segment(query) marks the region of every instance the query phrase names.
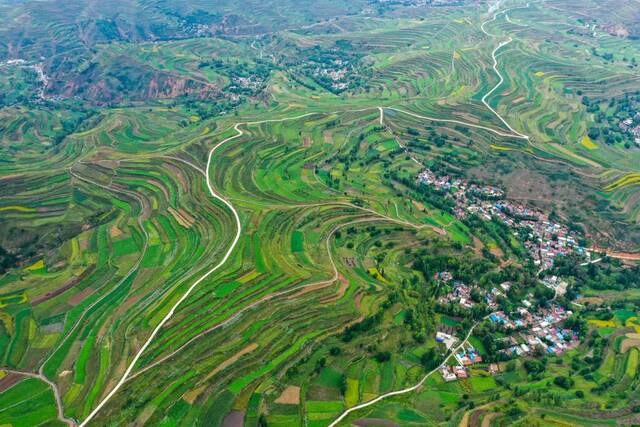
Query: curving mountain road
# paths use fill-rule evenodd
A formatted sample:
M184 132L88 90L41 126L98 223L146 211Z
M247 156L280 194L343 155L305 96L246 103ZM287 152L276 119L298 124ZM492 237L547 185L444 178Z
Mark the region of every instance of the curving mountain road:
M460 344L448 353L443 362L431 371L426 374L418 383L413 386L383 394L369 401L355 406L346 410L327 427L334 427L341 421L351 413L360 409L362 409L372 405L386 398L404 394L414 391L420 388L429 377L443 367L451 357L453 355L465 345L476 327L480 323L475 323L470 329L468 333Z
M348 409L332 422L328 427L334 427L351 413L358 410L372 405L386 398L409 393L420 388L429 377L443 367L451 356L461 348L468 340L475 328L480 323L475 323L470 329L464 340L455 349L451 351L440 365L425 375L418 383L413 386L383 394L374 399ZM479 125L473 125L472 127L483 129L499 135L529 140L529 136L514 130L504 118L486 102L486 98L492 94L504 82L504 78L497 68L498 62L496 56L498 50L511 42L513 38L509 37L508 41L503 41L492 51L493 69L500 79L497 84L483 96L482 101L485 106L497 116L500 120L509 130L512 134L507 134L503 132L487 127ZM484 21L480 27L483 33L495 39L495 37L486 31L484 27L489 22L495 21L498 15L508 11L504 11L496 11L491 19ZM420 115L393 108L388 109L411 115L411 116L431 120L437 120L431 117ZM444 122L459 123L457 120L439 120ZM380 123L382 124L383 112L380 108ZM498 1L492 8L499 8L500 2Z
M82 422L79 427L85 427L119 390L126 383L139 359L165 324L169 321L177 309L201 282L224 265L234 250L242 233L242 225L238 213L233 205L226 199L215 191L211 183L210 170L214 152L227 143L244 135L241 125L247 126L296 120L312 115L325 113L312 112L295 116L276 119L271 119L249 122L238 122L232 127L236 134L224 139L212 147L208 154L206 169L204 170L208 189L211 196L225 205L232 212L236 225L236 232L228 249L220 262L197 279L171 308L165 316L158 324L130 362L122 377L111 390ZM506 133L495 129L458 120L433 118L426 116L422 116L392 107L387 108L391 110L428 120L455 123L467 126L486 130L499 135L517 138L524 138L519 133ZM223 326L236 318L245 311L263 302L285 293L284 291L263 298L246 307L224 322L210 329L213 330ZM407 225L415 226L405 221L384 216L374 211L370 211L382 218ZM369 107L364 109L337 111L341 112L359 112L374 109L380 109L382 121L382 107ZM175 352L152 364L154 366L172 356ZM201 169L190 163L181 159L173 158L182 161L199 170ZM190 343L201 335L197 335L186 344ZM334 270L336 265L332 263Z
M491 54L493 62L492 68L499 78L498 83L482 97L481 101L513 134L522 139L529 140L529 136L521 133L512 128L510 124L487 102L487 98L493 94L504 82L504 77L497 68L498 64L496 55L499 50L513 41L513 40L510 36L508 40L500 42L497 47L495 47ZM486 31L485 25L490 22L494 22L499 14L506 14L507 12L519 8L513 8L502 11L496 11L491 18L483 22L480 27L481 31L486 35L492 38L496 38L496 36ZM527 4L524 8L529 7L529 2Z

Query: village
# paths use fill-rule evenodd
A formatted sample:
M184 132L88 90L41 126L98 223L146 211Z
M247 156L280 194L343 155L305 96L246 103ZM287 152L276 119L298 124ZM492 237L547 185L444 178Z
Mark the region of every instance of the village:
M337 91L342 91L347 89L349 85L345 80L349 70L347 67L348 61L344 61L340 59L337 59L328 64L325 64L321 67L317 67L313 73L313 76L321 78L328 78L331 83L331 88Z
M635 143L640 146L640 112L636 112L634 117L629 117L621 121L620 122L619 126L622 131L630 133L634 138Z
M552 221L546 213L504 199L505 195L503 190L494 186L480 186L459 178L455 178L448 175L438 176L430 170L426 169L418 174L417 180L420 184L430 186L439 191L446 192L446 196L452 198L455 202L454 215L460 219L473 214L486 221L497 218L511 228L525 228L529 233L524 238L526 247L534 263L541 272L547 270L553 266L556 257L576 252L583 255L588 256L586 249L578 244L576 234L568 229L565 225ZM514 235L518 236L518 230L513 230Z
M18 67L32 70L36 74L36 78L40 85L37 92L37 96L34 102L37 103L41 103L44 101L53 101L57 102L62 100L62 97L58 96L48 97L45 92L49 83L49 77L45 74L42 63L45 59L44 57L40 57L40 63L36 63L22 59L11 59L4 62L0 62L0 67Z
M447 272L436 273L437 280L449 280L452 284L452 290L437 300L442 304L458 304L465 308L471 308L480 301L486 302L487 306L494 310L487 318L505 336L498 341L500 348L498 352L504 360L530 355L544 353L554 355L559 355L570 349L576 348L579 342L578 337L572 330L561 327L561 323L571 316L572 312L553 302L547 307L537 307L528 300L534 298L530 293L527 298L521 301L521 305L510 316L501 310L497 310L498 306L496 301L499 296L504 296L513 284L506 282L488 292L476 286L468 286L460 281L452 280L451 274ZM444 381L469 378L469 368L475 365L483 364L483 358L472 345L466 343L453 354L456 364L443 366L440 370ZM451 330L445 331L441 330L436 333L436 342L444 345L449 352L459 339L453 335ZM483 367L491 374L497 373L500 367L496 362Z
M443 271L435 274L433 279L441 285L447 286L447 293L439 297L438 302L443 305L455 304L465 309L470 309L482 302L492 311L486 318L506 335L499 340L500 353L505 360L541 352L556 355L578 346L578 338L572 330L561 328L561 323L573 314L553 301L547 308L531 302L533 295L529 295L520 302L521 306L509 314L499 310L498 297L506 297L513 283L504 282L488 291L474 285L468 285L454 278L450 272ZM454 214L458 219L474 214L487 221L497 218L514 230L514 235L519 235L515 228L527 230L528 235L524 236L525 246L540 272L550 269L557 257L576 252L588 256L587 251L577 243L577 236L564 225L554 222L543 212L506 200L504 191L494 186L482 186L470 183L464 179L437 175L427 168L416 177L420 184L430 186L455 200ZM455 365L441 367L442 378L446 381L469 378L469 367L479 364L484 367L482 355L471 345L465 342L454 354ZM541 283L553 290L556 296L563 295L566 291L568 283L555 275L542 277ZM448 351L459 341L450 331L439 331L436 336L436 342L444 344ZM491 375L499 371L499 365L493 362L486 369Z

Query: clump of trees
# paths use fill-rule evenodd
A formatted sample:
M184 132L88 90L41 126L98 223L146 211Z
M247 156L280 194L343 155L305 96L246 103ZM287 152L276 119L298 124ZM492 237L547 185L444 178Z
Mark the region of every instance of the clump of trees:
M4 247L0 246L0 274L1 274L14 267L18 265L17 264L19 259L14 253L7 251Z

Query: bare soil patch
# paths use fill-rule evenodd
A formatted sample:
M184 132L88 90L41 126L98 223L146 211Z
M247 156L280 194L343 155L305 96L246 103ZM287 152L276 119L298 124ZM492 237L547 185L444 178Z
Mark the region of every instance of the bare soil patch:
M223 419L222 427L243 427L244 423L245 411L232 411Z
M500 415L499 413L488 413L482 420L482 422L481 427L490 427L491 425L492 420L496 417Z
M147 182L152 185L158 188L163 193L165 200L170 200L170 197L168 191L164 185L164 184L154 179L147 179Z
M338 278L340 282L340 286L336 294L323 299L319 302L323 303L327 303L331 302L336 301L342 298L346 292L349 286L349 283L347 279L341 274L339 274Z
M250 353L258 347L257 343L252 343L247 346L234 355L227 359L221 363L204 378L200 383L205 383L211 378L234 363L246 354ZM182 396L185 401L191 404L193 404L200 394L204 391L206 387L204 385L193 389L186 393ZM244 412L243 415L244 418Z
M182 226L186 228L190 228L193 224L190 222L184 217L183 216L179 210L174 209L171 207L169 207L168 210L177 222Z
M329 131L324 131L323 134L323 136L325 143L332 144L334 143L333 137L331 132Z
M620 345L620 349L622 353L626 353L629 349L634 348L640 348L640 339L633 339L630 338L623 340Z
M77 305L80 303L90 295L94 292L94 289L89 287L84 289L77 294L72 297L68 300L68 303L73 306Z
M344 257L343 259L345 264L349 267L351 268L355 268L357 266L357 262L355 258L356 257Z
M20 381L23 377L24 376L14 373L7 373L6 376L1 379L0 380L0 393L1 393L7 390Z
M303 288L299 291L292 294L287 297L288 300L294 299L311 292L331 286L334 283L325 282L321 282L323 283L318 283L313 285L307 286Z
M464 112L459 112L457 111L452 113L455 116L462 118L471 123L478 124L480 120L476 117L468 113Z
M115 238L120 236L124 233L115 225L113 225L110 229L110 237Z
M196 219L185 210L183 208L179 208L177 211L179 212L182 217L192 225L193 225L196 223Z
M577 303L582 304L588 303L592 305L599 305L603 303L604 299L600 297L581 297L576 300Z
M221 363L205 377L203 381L205 382L240 359L243 356L255 350L259 346L255 343L251 343L238 352Z
M300 387L296 386L287 386L284 390L280 396L274 402L280 404L293 405L298 405L300 402Z
M182 187L183 188L188 189L188 183L184 175L181 170L172 164L170 163L166 163L166 167L172 172L172 175L176 177Z
M66 284L52 291L33 299L31 303L33 307L36 306L63 293L71 288L75 286L84 278L90 274L95 270L95 265L91 265L78 276L75 276L68 280Z

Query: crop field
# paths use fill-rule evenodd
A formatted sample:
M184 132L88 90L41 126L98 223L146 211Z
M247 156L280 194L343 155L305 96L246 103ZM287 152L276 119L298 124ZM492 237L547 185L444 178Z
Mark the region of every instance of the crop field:
M417 260L431 255L469 261L488 282L522 279L524 247L516 237L504 238L496 224L473 228L412 184L426 166L505 189L509 197L548 210L585 231L594 246L634 252L640 241L640 148L594 135L590 128L613 115L589 110L640 90L638 42L601 31L593 38L572 0L530 2L507 0L489 12L485 3L463 2L440 7L357 1L290 2L180 1L173 5L152 1L142 9L117 0L112 10L64 0L56 20L42 24L52 5L0 3L0 88L14 91L0 103L0 425L123 425L326 426L348 411L337 425L605 425L635 420L639 379L640 323L633 307L605 319L585 307L586 337L577 349L549 358L544 372L532 373L521 360L502 363L495 377L480 371L464 381L445 382L427 362L439 328L469 332L468 342L485 355L484 341L472 334L471 320L435 312L432 303L440 290L429 289ZM16 48L26 60L40 62L51 79L45 91L29 71L6 65ZM326 62L346 67L345 89L327 82ZM420 383L422 387L360 408L361 404ZM582 297L622 301L589 287ZM33 43L13 35L21 18ZM571 390L553 383L558 376L576 378ZM587 3L595 18L606 15L594 0ZM639 294L631 288L624 296L635 300ZM145 22L134 30L130 18ZM599 359L588 351L596 343Z

